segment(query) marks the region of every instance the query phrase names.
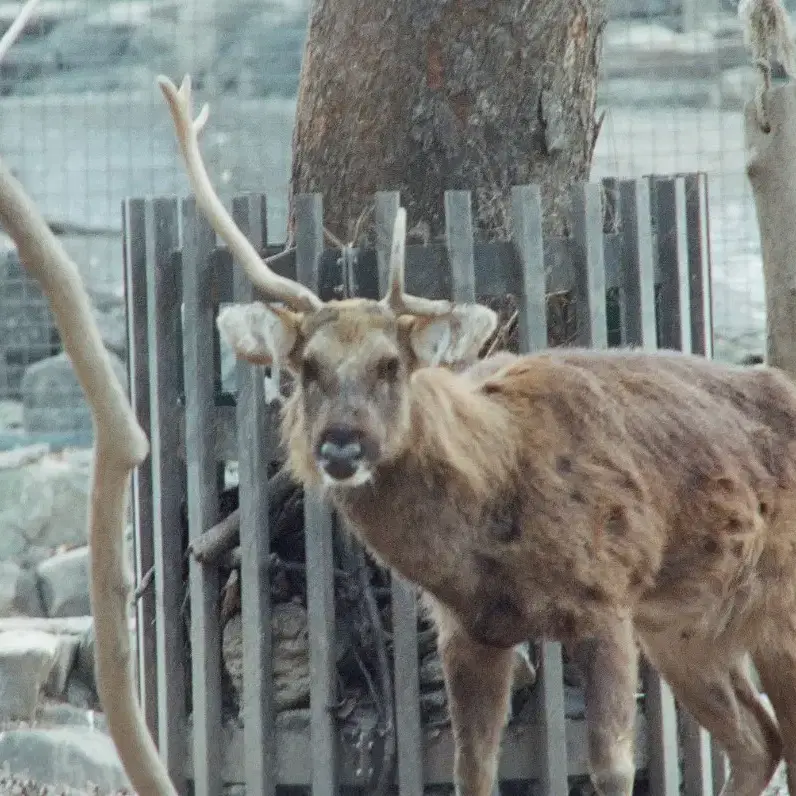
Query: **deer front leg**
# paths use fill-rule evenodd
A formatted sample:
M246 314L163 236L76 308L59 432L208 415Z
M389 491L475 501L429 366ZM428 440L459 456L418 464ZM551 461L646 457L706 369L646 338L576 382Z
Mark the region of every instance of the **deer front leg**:
M621 620L608 631L595 638L580 642L575 649L575 660L585 679L586 718L589 747L589 764L592 783L600 796L628 796L632 793L635 774L634 749L638 652L630 620Z
M435 612L439 632L438 647L443 669L455 744L454 773L456 796L491 796L497 773L500 744L508 707L514 660L514 648L502 649L482 645L472 640L453 616L436 605Z

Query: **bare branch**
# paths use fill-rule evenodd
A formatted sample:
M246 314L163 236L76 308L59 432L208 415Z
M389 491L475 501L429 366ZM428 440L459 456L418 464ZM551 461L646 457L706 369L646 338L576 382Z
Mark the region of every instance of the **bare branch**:
M90 503L88 515L91 568L91 601L96 637L95 653L98 692L116 748L133 787L142 796L178 796L150 736L138 703L132 668L128 619L130 588L126 562L124 532L131 471L146 458L149 448L146 436L138 424L101 339L78 270L20 184L0 160L0 223L16 244L21 261L40 284L49 301L64 346L92 412L95 440Z
M40 0L27 0L20 12L6 31L0 40L0 63L4 60L8 52L18 38L24 30L25 26L30 19L34 11Z
M253 284L265 293L299 311L311 311L319 309L323 305L320 299L308 288L293 280L278 275L262 260L254 247L237 226L216 193L205 168L197 139L209 117L209 106L205 103L195 120L193 117L190 76L186 75L179 89L166 77L161 75L157 80L170 109L188 177L198 205L215 231L226 243L232 253L245 270Z

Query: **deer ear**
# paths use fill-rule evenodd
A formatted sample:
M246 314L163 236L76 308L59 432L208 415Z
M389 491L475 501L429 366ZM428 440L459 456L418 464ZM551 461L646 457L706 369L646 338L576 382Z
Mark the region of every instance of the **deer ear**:
M237 357L255 364L283 366L290 364L290 355L297 343L302 316L285 309L275 307L258 302L246 304L233 304L222 309L217 319L217 326L221 335L231 347Z
M452 312L441 316L423 317L416 317L411 325L409 332L409 340L412 350L422 366L453 365L474 361L485 343L493 333L497 325L497 316L495 312L484 306L477 304L454 305Z

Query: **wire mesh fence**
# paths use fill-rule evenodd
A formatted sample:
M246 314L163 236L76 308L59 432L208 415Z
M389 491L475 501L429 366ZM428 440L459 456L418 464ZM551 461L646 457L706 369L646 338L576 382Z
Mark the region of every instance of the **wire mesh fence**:
M189 189L175 147L170 120L153 78L161 71L173 76L192 71L198 103L209 99L214 117L202 142L211 176L225 195L251 190L268 191L271 242L284 240L291 135L297 85L310 0L243 0L232 5L209 0L42 0L24 35L0 67L0 145L4 156L35 198L81 268L110 351L123 363L125 355L120 201L126 196L184 193ZM595 155L593 178L700 171L709 173L711 235L716 356L735 360L763 350L764 305L758 236L751 194L745 178L741 110L756 80L736 20L737 0L607 0L610 17L606 30L599 104L605 116ZM5 239L0 274L0 394L2 433L17 441L40 433L85 433L89 426L86 412L65 412L76 386L59 359L58 341L35 286L29 285ZM0 29L8 26L19 9L19 2L0 2ZM57 411L45 414L21 410L31 402L50 402Z

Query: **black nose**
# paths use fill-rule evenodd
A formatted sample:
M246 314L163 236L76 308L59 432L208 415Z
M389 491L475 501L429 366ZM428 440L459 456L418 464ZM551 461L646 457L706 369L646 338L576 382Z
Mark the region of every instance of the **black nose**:
M342 426L334 426L327 429L320 438L318 449L319 456L323 461L324 468L333 478L342 479L350 477L356 472L357 465L363 456L363 443L361 433L355 429Z

